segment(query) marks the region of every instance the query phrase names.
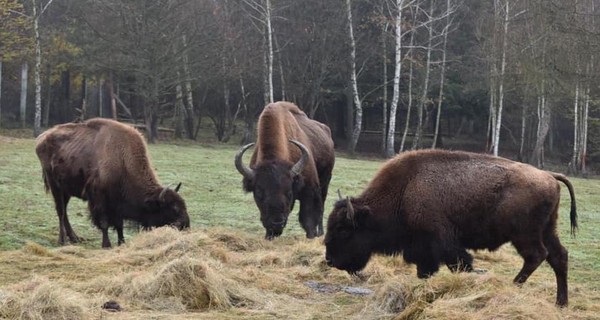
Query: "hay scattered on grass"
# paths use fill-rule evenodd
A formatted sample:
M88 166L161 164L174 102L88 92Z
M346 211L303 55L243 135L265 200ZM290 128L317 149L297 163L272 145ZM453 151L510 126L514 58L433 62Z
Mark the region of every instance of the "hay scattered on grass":
M85 319L91 317L87 311L89 307L85 298L81 294L50 281L46 278L42 277L33 277L31 280L15 285L12 292L3 292L0 296L0 317L8 319L38 319L42 320L51 319Z
M561 310L554 306L555 292L554 276L549 268L537 270L530 281L520 289L511 282L522 261L506 249L487 255L476 254L476 266L490 270L485 274L452 274L442 265L439 273L426 280L417 279L413 265L404 264L401 257L374 256L360 278L326 266L324 262L324 248L321 241L287 238L267 242L259 235L251 235L228 230L216 229L181 232L168 228L159 228L133 236L126 245L107 250L67 246L51 250L31 242L20 249L0 255L0 267L5 275L16 271L15 261L26 261L28 270L34 270L38 275L0 287L0 318L16 319L77 319L99 314L111 316L100 307L108 300L116 300L124 307L118 318L133 319L153 314L168 318L220 318L243 319L285 318L294 319L318 318L415 319L547 319L559 318L582 319L593 318L600 309L595 302L600 300L599 295L571 282L571 307ZM305 286L308 281L330 284L336 287L361 287L375 292L371 296L358 296L339 290L322 293ZM20 271L21 279L28 273Z

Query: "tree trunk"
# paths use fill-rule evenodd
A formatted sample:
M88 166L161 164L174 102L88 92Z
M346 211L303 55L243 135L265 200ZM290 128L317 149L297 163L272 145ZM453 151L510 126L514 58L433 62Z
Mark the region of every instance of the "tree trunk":
M2 111L2 103L1 105L2 99L1 100L2 94L2 59L0 59L0 129L2 126L2 121L1 117Z
M570 165L570 169L574 174L578 174L578 158L579 136L579 111L578 107L579 97L579 81L577 81L575 90L574 113L574 129L573 148L573 152L572 159Z
M41 64L42 60L41 49L41 45L39 29L39 19L41 12L38 16L36 1L32 0L33 16L33 23L35 39L35 62L34 71L35 93L35 100L34 133L34 137L37 137L41 132Z
M183 60L183 67L185 79L185 96L186 98L184 103L186 111L185 114L185 127L188 139L194 140L194 119L195 121L194 109L193 96L191 82L191 76L189 62L189 58L187 52L187 39L186 35L182 35L182 40L185 51L182 58Z
M271 19L271 0L265 0L265 11L267 46L266 59L267 57L267 72L268 94L269 102L274 102L273 77L273 37Z
M277 40L277 37L273 37L276 48L277 55L278 61L279 72L280 78L281 96L280 100L286 101L285 78L284 70L283 65L283 61L281 53L281 49Z
M98 87L98 116L100 117L104 117L104 103L103 99L104 91L104 81L101 77L99 80ZM147 107L145 105L144 109L145 111Z
M112 74L108 82L110 100L111 110L111 118L117 120L117 115L116 100L116 96L114 88L114 82Z
M21 84L20 107L20 117L19 119L21 123L21 127L25 129L26 121L26 107L27 103L28 77L28 63L23 61L21 68Z
M356 44L353 31L353 24L352 15L351 0L345 0L346 7L348 31L348 35L350 42L350 60L351 68L350 73L351 79L350 79L353 98L354 106L354 121L352 133L348 150L351 154L355 153L356 146L361 133L362 125L362 108L358 90L356 70Z
M579 169L581 174L586 175L587 173L586 165L587 149L588 125L589 112L590 96L590 88L588 83L586 88L585 97L585 101L583 107L581 123L582 128L581 131L581 140L579 162Z
M404 0L396 0L397 14L395 21L395 57L394 61L395 67L394 73L393 92L392 101L390 107L389 125L387 135L387 142L385 154L388 157L392 157L395 153L395 138L396 116L400 93L400 82L402 62L402 57L401 53L402 45L401 41L402 37L402 30L401 26L402 22L402 12Z
M381 149L384 156L387 154L386 147L387 149L388 111L388 79L387 56L387 43L386 38L389 24L386 22L383 27L381 31L382 51L383 83L382 106L382 114L381 137ZM381 12L379 13L384 16L385 7L385 3L383 1L380 8Z
M433 26L434 25L430 24L427 26L428 30L428 43L426 51L427 51L426 56L425 76L421 98L419 103L418 114L418 123L417 128L413 142L412 147L413 150L418 149L420 145L423 131L423 113L427 103L427 97L429 86L431 63L432 42L433 38ZM429 15L429 19L433 19L434 3L435 2L431 1Z
M439 127L441 115L441 109L443 98L444 83L445 79L446 63L446 59L447 51L446 53L447 43L447 38L449 30L451 25L450 18L451 5L450 0L447 0L446 9L447 7L446 16L446 25L444 29L444 35L442 53L442 60L440 80L440 87L439 92L436 118L435 127L432 148L435 149L437 144L439 132Z
M182 87L180 83L176 84L175 115L175 138L179 139L183 138L183 126L184 118L188 118L184 115L185 113L185 108L183 102L183 92ZM180 78L180 74L181 73L177 72L178 78Z
M399 151L400 152L404 151L404 148L410 124L411 113L413 100L412 96L413 78L413 56L412 58L413 51L412 46L414 45L414 41L416 30L411 30L410 45L411 49L409 51L410 56L409 59L409 72L408 97L407 112L404 130L403 133Z
M544 146L545 142L550 126L551 120L551 116L550 109L546 107L546 100L543 94L539 97L538 110L538 127L536 137L536 142L534 148L532 152L531 163L542 169L544 165L543 161L544 157Z
M498 154L498 150L500 137L500 133L502 122L502 117L504 94L504 81L506 68L507 40L508 29L509 21L509 0L505 0L505 12L503 28L503 40L502 51L501 66L499 83L498 96L498 106L496 122L494 129L495 132L493 144L493 153L496 157Z

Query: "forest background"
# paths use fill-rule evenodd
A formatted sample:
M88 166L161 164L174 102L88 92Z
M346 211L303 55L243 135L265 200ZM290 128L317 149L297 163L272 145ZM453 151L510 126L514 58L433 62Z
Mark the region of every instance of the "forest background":
M236 143L252 142L256 119L265 104L283 99L296 103L311 117L330 125L338 150L390 156L403 150L437 147L499 154L542 167L561 166L571 174L591 175L600 171L600 122L597 50L600 44L598 0L157 0L0 0L0 125L4 128L32 127L35 135L55 124L102 116L138 124L152 144L166 135L195 140L209 129L213 141Z

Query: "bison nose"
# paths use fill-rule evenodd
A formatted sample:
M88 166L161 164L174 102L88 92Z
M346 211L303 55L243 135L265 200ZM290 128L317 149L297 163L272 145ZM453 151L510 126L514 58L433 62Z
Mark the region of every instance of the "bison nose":
M286 220L284 219L285 220L276 221L272 221L271 223L273 226L282 227L286 224Z

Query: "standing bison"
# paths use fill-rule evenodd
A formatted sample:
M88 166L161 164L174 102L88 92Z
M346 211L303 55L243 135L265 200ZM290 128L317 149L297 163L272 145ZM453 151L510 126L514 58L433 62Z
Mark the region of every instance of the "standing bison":
M72 229L67 214L67 205L71 197L76 197L88 202L92 223L102 231L102 247L107 248L111 246L107 229L112 226L117 230L119 244L124 243L123 228L124 219L138 222L145 228L167 225L172 225L180 229L189 227L189 220L184 200L177 194L180 184L174 190L161 186L151 165L143 138L139 132L130 126L109 119L92 119L81 123L72 123L55 126L45 132L37 138L36 151L42 166L45 188L52 193L59 220L59 243L64 245L67 235L71 242L78 242L79 238Z
M296 199L300 201L299 221L308 239L323 235L323 218L324 204L334 164L334 146L329 127L311 119L294 104L287 102L276 102L266 106L260 116L258 122L256 146L248 168L242 163L243 153L255 143L241 147L235 158L235 166L243 176L243 187L248 192L253 192L254 199L259 209L262 223L266 231L265 239L273 239L281 234L285 226Z
M325 239L327 265L354 273L364 268L373 253L393 254L402 253L405 261L416 264L418 278L428 277L438 271L440 263L445 263L451 271L472 271L473 258L465 249L495 249L510 241L524 260L524 266L513 281L519 284L524 283L545 259L554 270L557 281L557 304L564 307L568 302L567 276L568 264L567 251L561 244L557 235L557 222L560 194L559 180L567 185L571 198L570 224L572 233L578 227L573 187L564 175L543 171L529 165L498 157L473 153L429 150L403 153L390 160L383 166L360 196L338 201L329 217Z

